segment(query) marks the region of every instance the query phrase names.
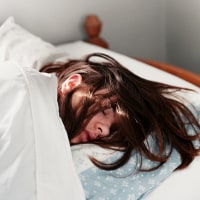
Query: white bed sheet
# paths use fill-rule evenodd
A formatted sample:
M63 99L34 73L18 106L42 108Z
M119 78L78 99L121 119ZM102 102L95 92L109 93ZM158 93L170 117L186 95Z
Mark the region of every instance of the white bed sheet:
M86 43L82 41L76 41L76 42L60 45L57 48L67 53L69 58L79 58L89 53L98 52L105 53L112 56L129 69L140 76L152 80L167 83L179 86L182 86L194 89L199 92L197 95L199 99L200 89L194 85L182 79L168 73L160 70L138 61L123 55L97 46ZM149 200L178 200L176 199L186 200L190 199L195 200L200 200L200 192L198 188L200 176L200 160L198 156L188 168L183 170L172 173L164 182L147 196L142 198Z

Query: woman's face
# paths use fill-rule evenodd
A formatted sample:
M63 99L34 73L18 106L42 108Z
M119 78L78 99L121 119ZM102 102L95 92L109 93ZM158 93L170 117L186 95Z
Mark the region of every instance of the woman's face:
M99 112L92 117L87 124L83 130L76 136L70 140L70 143L73 144L84 143L95 140L99 138L105 137L111 134L111 129L116 122L116 114L111 107L110 109L103 110L105 111L103 112Z
M98 112L88 121L86 125L81 132L70 140L70 144L84 143L95 140L99 138L105 137L109 135L110 135L114 125L116 124L116 114L111 107L102 112ZM61 94L62 94L64 98L68 93L82 82L82 78L79 74L75 74L73 75L72 75L62 84L61 89ZM79 89L73 93L71 101L72 103L72 109L78 107L82 104L79 103L85 98L86 91L82 90Z

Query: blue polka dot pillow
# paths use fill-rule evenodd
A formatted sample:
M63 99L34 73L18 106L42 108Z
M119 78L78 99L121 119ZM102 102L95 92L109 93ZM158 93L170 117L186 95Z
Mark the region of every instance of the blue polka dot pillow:
M92 144L80 144L82 145L73 146L72 149L73 158L74 160L76 169L78 173L86 195L86 199L103 200L134 200L141 199L160 184L164 180L169 176L180 163L180 158L177 152L174 150L168 162L158 169L154 171L150 172L143 172L135 173L134 169L137 165L137 157L134 153L128 163L122 167L116 170L107 171L99 169L92 164L87 155L91 155L106 162L111 162L118 157L122 153L118 152L112 152L111 150L107 150ZM156 164L146 159L144 159L143 164L144 167L151 167Z

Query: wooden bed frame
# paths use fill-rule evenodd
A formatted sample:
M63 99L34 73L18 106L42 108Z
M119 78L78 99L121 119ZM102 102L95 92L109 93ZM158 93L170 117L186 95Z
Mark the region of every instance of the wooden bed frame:
M164 71L168 72L181 78L199 87L200 87L200 75L194 73L190 71L184 69L177 66L160 62L151 60L144 59L138 58L136 58L136 59L152 66L160 69Z
M200 87L200 75L194 73L190 71L184 69L180 67L174 65L163 63L156 61L140 58L134 58L136 59L152 66L160 69L170 73L179 77L199 87ZM87 35L87 39L86 41L93 44L106 48L109 48L109 46L107 42L102 38L100 36L101 29L102 27L102 23L100 19L99 19L97 15L89 15L86 19L84 24L85 28L85 31Z

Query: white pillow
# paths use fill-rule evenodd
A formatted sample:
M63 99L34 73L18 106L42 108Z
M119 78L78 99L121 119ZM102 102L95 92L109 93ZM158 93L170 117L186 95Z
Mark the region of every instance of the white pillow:
M19 25L15 23L15 21L13 17L9 17L2 25L0 28L0 61L12 60L18 62L20 66L25 67L29 67L37 69L39 69L44 65L49 63L60 57L62 57L65 55L63 51L61 51L53 46L53 45L45 41L29 32Z

